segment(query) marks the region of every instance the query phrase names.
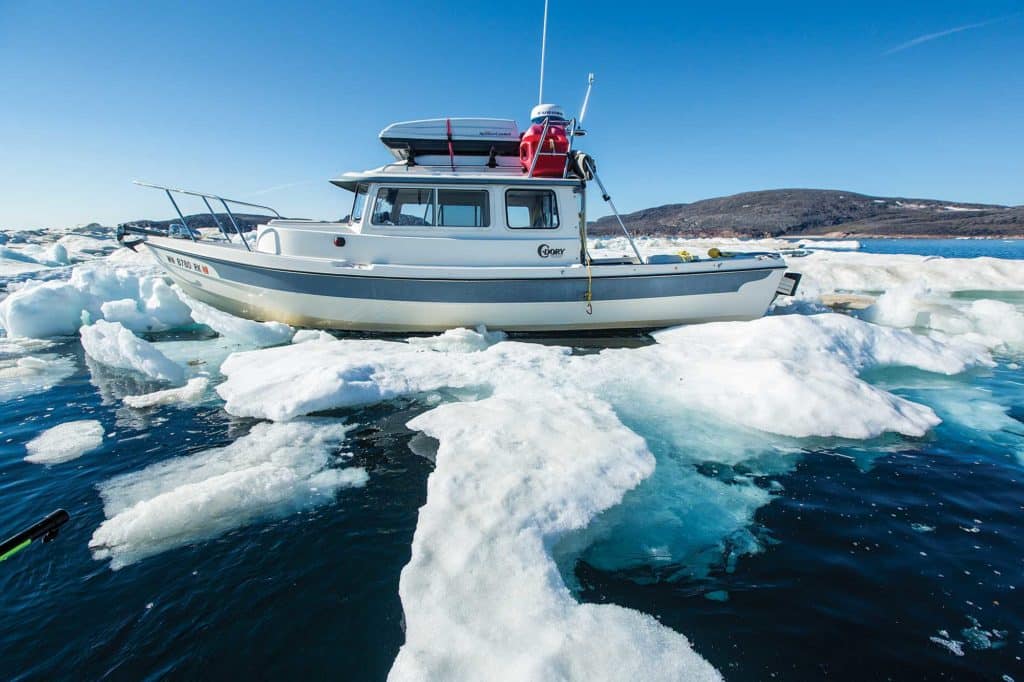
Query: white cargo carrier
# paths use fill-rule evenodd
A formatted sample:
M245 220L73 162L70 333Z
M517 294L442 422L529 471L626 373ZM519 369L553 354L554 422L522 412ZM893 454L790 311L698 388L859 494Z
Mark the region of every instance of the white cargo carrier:
M520 137L516 121L508 119L486 118L438 118L394 123L383 129L378 137L398 160L415 161L417 157L428 156L513 156L518 157Z

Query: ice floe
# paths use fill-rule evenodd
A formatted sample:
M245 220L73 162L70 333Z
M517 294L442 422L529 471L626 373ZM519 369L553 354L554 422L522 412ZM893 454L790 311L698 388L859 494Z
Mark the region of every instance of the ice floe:
M86 353L96 361L111 367L136 371L154 379L179 384L184 381L184 369L164 355L150 343L138 337L119 323L98 320L94 324L82 327L80 331L82 345Z
M719 680L721 676L691 648L687 639L644 614L615 605L579 604L563 583L547 548L564 533L584 527L596 514L615 504L653 470L654 460L641 438L621 425L608 405L575 391L549 392L544 385L529 384L479 401L443 405L410 421L410 426L440 440L436 469L429 479L426 505L420 511L409 563L402 572L400 590L406 622L406 638L388 678L392 680L451 679L524 679Z
M137 408L144 408L176 404L185 404L197 402L204 396L210 380L202 375L191 379L182 387L167 389L141 395L127 396L123 398L124 403L130 407Z
M82 324L93 318L119 322L133 331L148 332L163 331L192 323L189 308L183 304L152 266L110 266L107 261L95 261L76 266L67 280L32 280L16 286L0 304L0 323L10 336L40 338L73 335Z
M176 294L190 307L192 319L211 328L223 337L248 345L259 347L272 346L290 342L295 330L288 325L278 322L259 322L236 317L190 297L177 287Z
M104 430L100 422L93 420L77 420L63 423L45 430L26 444L27 455L24 459L29 462L50 465L62 463L76 459L84 454L101 446L103 441Z
M34 393L46 391L72 375L75 371L73 359L53 353L41 352L49 349L54 345L50 342L41 340L0 337L0 403Z
M494 387L519 381L521 376L539 376L553 387L572 385L588 388L598 395L620 395L623 401L637 400L638 394L654 395L686 409L708 412L727 422L787 436L835 436L866 439L890 431L919 436L939 421L932 410L872 386L858 377L859 372L874 366L903 365L949 375L992 363L986 350L972 344L949 342L870 324L839 314L767 318L747 323L720 323L680 328L656 333L657 344L645 348L609 350L593 355L573 357L566 348L504 341L475 352L470 363L454 353L432 353L430 344L366 340L343 340L230 355L220 370L229 378L217 388L231 414L277 420L445 388ZM622 394L622 386L641 387ZM841 414L834 405L846 405Z
M919 281L891 289L882 294L863 314L865 319L887 326L939 331L948 334L958 336L993 349L1011 350L1024 350L1024 312L1014 305L1004 301L989 299L963 299L930 290Z
M798 241L796 245L801 248L836 250L859 250L861 246L860 242L856 240L836 240L814 239L804 239Z
M369 477L364 469L357 467L338 468L335 462L348 456L338 452L350 427L335 420L306 419L282 424L261 423L254 426L249 434L224 447L215 448L153 464L137 472L115 477L99 486L106 519L95 531L89 543L94 559L111 559L110 567L115 570L158 553L218 535L261 518L275 517L330 501L340 488L364 486Z

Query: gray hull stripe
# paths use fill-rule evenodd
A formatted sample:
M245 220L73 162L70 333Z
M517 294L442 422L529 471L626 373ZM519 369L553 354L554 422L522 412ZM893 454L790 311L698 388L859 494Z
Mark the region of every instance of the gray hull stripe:
M489 279L418 279L319 273L273 269L225 261L160 247L153 248L212 263L221 279L260 288L303 294L362 299L398 301L460 303L504 303L571 302L584 300L587 289L587 278L512 279L497 280ZM619 300L670 297L737 292L744 284L765 279L780 267L751 270L594 277L592 281L593 300ZM171 269L162 259L162 265Z

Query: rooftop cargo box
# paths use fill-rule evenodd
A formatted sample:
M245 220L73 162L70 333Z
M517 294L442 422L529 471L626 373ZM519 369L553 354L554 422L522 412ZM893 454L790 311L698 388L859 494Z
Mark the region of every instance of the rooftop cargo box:
M478 118L441 118L394 123L382 130L379 137L397 159L402 160L427 155L449 155L449 138L452 153L457 156L490 156L492 148L497 156L519 156L519 132L515 121L506 119Z

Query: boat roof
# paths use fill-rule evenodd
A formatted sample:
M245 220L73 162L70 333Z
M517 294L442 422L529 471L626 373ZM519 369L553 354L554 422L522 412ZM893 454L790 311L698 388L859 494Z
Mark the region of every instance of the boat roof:
M520 166L500 166L493 168L477 165L462 169L457 166L454 170L448 165L410 165L406 163L394 163L366 171L345 173L329 181L334 185L353 192L358 184L377 183L404 183L415 184L432 183L477 185L482 184L534 186L548 186L575 187L583 184L579 178L526 177Z

